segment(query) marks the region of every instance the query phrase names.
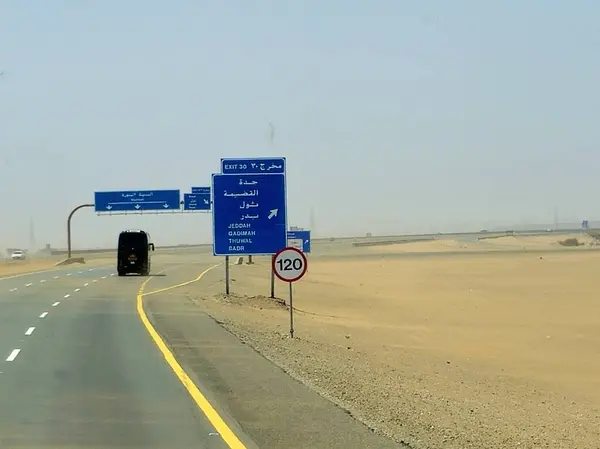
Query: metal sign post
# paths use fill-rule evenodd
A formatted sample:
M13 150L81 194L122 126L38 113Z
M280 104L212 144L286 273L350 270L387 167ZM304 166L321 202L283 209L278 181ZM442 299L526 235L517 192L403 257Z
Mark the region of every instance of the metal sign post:
M280 280L289 284L289 298L290 320L290 338L294 338L293 305L293 283L301 279L306 273L308 266L307 259L302 251L294 247L287 247L278 251L274 256L272 260L272 271Z

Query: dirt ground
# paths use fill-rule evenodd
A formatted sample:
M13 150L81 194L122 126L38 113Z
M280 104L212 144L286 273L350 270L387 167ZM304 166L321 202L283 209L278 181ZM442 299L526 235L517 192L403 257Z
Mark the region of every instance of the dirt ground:
M54 268L57 261L55 260L25 260L23 261L8 261L0 262L0 277L30 272L47 270Z
M3 277L40 271L62 268L55 265L61 259L29 259L31 260L17 261L8 261L0 262L0 278ZM113 258L100 258L86 259L85 265L74 264L73 267L86 266L97 266L115 262Z
M259 258L254 265L231 266L232 296L223 296L223 281L193 284L183 293L235 334L290 373L345 408L376 431L414 448L467 449L600 447L600 304L597 287L600 252L583 249L577 252L464 254L455 256L399 257L387 254L377 258L310 259L309 273L294 286L296 339L289 339L289 311L280 301L269 299L269 262ZM287 285L277 282L276 295L287 300Z

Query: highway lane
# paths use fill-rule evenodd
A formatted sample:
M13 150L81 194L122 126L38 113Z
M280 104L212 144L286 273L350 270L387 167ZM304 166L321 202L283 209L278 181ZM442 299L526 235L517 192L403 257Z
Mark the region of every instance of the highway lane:
M61 279L67 277L90 277L94 278L105 275L109 275L115 272L115 265L98 266L89 268L84 265L72 265L63 268L63 267L47 271L28 273L24 273L0 277L0 299L7 292L11 292L24 289L39 284L43 284Z
M52 276L48 276L49 273L42 273L8 279L4 279L3 288L0 292L0 357L8 357L15 348L14 343L14 335L21 335L19 342L22 342L34 332L38 322L44 320L52 308L59 306L61 302L66 300L77 292L87 288L97 282L110 277L110 272L108 268L98 270L94 269L82 271L62 270Z
M100 273L94 275L83 273L41 283L14 292L0 294L0 420L0 447L20 448L76 447L205 448L223 448L228 447L210 423L201 413L183 386L173 374L141 323L135 309L135 297L140 284L145 278L121 278ZM36 327L30 336L24 334L31 327ZM87 283L88 287L75 287Z

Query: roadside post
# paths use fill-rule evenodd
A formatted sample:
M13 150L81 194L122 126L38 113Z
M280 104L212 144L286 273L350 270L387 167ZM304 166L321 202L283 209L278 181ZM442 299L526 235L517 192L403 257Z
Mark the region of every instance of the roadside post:
M308 262L306 257L302 251L294 247L285 247L277 252L273 257L272 262L272 271L278 279L289 284L289 299L290 321L290 337L294 339L293 304L293 283L301 279L306 273L308 266Z

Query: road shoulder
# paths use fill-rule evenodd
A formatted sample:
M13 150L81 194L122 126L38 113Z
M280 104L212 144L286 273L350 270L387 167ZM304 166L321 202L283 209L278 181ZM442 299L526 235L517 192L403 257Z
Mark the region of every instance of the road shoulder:
M207 315L185 295L185 291L177 289L167 292L154 294L144 298L145 308L155 327L173 352L180 363L208 397L222 415L234 417L244 431L259 447L314 448L345 448L352 447L385 449L399 447L396 443L373 432L342 409L293 378L229 332ZM202 289L202 281L193 287L197 290Z

